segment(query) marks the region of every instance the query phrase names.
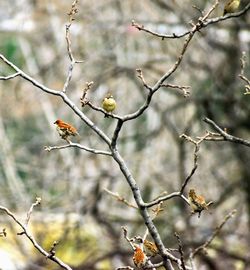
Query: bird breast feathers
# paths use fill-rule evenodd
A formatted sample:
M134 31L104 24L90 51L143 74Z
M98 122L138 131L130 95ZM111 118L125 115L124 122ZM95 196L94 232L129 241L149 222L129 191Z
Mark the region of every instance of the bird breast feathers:
M229 11L234 11L239 7L240 1L232 1L229 5Z
M110 111L114 110L116 105L116 103L114 99L112 98L105 98L103 102L103 108L104 106L105 110Z

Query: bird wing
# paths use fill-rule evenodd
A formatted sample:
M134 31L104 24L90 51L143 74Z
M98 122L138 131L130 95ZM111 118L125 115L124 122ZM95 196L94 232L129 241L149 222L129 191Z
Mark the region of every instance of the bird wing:
M200 196L198 194L196 200L198 204L199 204L206 209L207 209L207 205L205 199L204 200L203 196Z

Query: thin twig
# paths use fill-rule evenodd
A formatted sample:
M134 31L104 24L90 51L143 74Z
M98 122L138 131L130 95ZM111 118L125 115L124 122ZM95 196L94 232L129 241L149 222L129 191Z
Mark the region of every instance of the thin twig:
M145 207L149 208L160 203L161 202L169 200L175 197L181 197L181 196L180 192L176 191L178 192L174 192L170 194L158 197L158 198L150 202L146 203L145 202Z
M135 112L124 116L122 119L124 122L130 120L134 119L140 116L148 107L152 99L153 94L161 87L164 83L177 69L180 65L183 59L185 53L192 39L196 32L199 32L207 18L216 7L218 4L218 0L215 3L204 16L199 19L199 20L188 33L188 35L185 40L184 42L178 58L174 65L161 77L153 87L149 87L146 83L145 85L145 79L143 82L144 86L148 89L149 89L149 92L145 101L143 105ZM140 76L140 70L138 70Z
M223 137L225 141L227 141L244 145L248 147L250 147L250 141L248 141L244 139L237 137L233 136L229 134L218 126L215 122L208 118L205 118L203 121L207 123L211 126Z
M206 134L198 139L198 141L196 141L189 136L185 135L187 134L183 134L179 137L182 138L183 138L192 143L195 145L194 154L194 164L192 169L190 173L186 178L183 183L181 188L180 193L183 194L185 188L190 180L194 174L198 167L198 153L200 148L200 144L210 135L207 131Z
M0 76L0 80L9 80L14 78L20 75L20 74L21 73L17 72L13 74L8 76Z
M179 192L174 192L168 195L158 197L158 198L148 203L145 203L146 208L147 207L151 207L164 201L169 200L175 197L179 197L185 201L188 205L190 204L188 199L183 195L184 191L185 188L192 177L196 171L198 167L198 152L200 148L200 144L208 137L210 136L210 133L206 132L206 134L198 139L198 141L196 141L190 137L185 134L180 135L180 138L183 138L192 143L195 145L194 154L194 163L193 167L191 171L184 181Z
M229 214L227 214L219 226L216 227L213 233L209 239L202 245L198 247L190 254L191 258L194 258L195 255L201 251L205 250L211 243L215 237L219 234L222 228L229 219L232 218L237 211L237 210L233 209Z
M117 270L134 270L134 268L129 266L122 266L124 267L119 267L115 269Z
M121 196L117 193L115 193L111 191L106 188L104 188L105 193L106 192L117 199L117 201L121 202L130 207L136 209L138 209L138 207L128 202L125 198Z
M182 246L181 240L179 235L175 232L175 234L174 234L177 239L178 243L178 247L179 247L178 249L181 257L180 258L181 262L182 270L186 270L184 259L183 247Z
M44 146L44 150L49 152L53 150L56 150L70 148L78 148L94 154L98 154L111 156L112 155L111 152L99 150L87 147L77 143L73 143L69 141L69 144L58 146Z
M183 93L183 95L185 98L190 96L190 91L188 90L192 87L188 86L175 85L171 84L162 84L161 87L163 87L177 89L181 90Z
M82 97L81 96L80 101L81 103L83 108L88 102L87 95L88 92L91 88L94 83L93 81L90 82L86 82L85 84L85 88L84 86Z
M121 228L123 231L123 236L127 241L129 243L133 250L135 250L135 248L133 244L134 240L134 238L129 238L128 236L128 232L126 227L122 226Z
M133 20L132 21L132 26L133 26L139 30L160 38L163 40L166 39L178 39L184 37L188 35L192 32L192 29L179 34L174 33L170 34L164 34L153 31L146 28L145 26L138 23ZM205 28L210 25L221 22L228 19L235 18L239 17L243 15L249 10L250 6L250 4L248 4L244 9L236 13L230 13L224 16L216 17L217 18L207 19L203 20L202 28ZM201 10L202 14L204 13ZM210 11L208 15L211 13Z
M246 62L246 53L244 52L242 52L242 56L240 60L241 64L241 73L238 75L240 79L241 77L241 79L246 82L245 89L245 93L243 94L247 95L250 94L250 81L244 74Z
M62 92L64 92L65 93L68 87L72 77L73 71L74 66L76 62L73 55L71 47L70 30L71 25L74 20L74 16L78 11L76 5L78 1L79 0L75 0L72 4L70 12L68 13L69 17L69 22L66 26L65 35L67 46L67 50L70 61L70 65L68 70L68 74L65 82L63 88Z
M58 241L54 241L49 251L49 255L48 258L54 257L56 253L56 249L55 251L57 245L60 243Z
M193 160L194 164L193 167L191 171L184 181L181 187L180 193L183 194L184 190L188 183L190 179L191 179L198 167L198 152L200 147L198 146L200 145L195 145L194 156L194 162Z
M55 256L51 257L49 256L50 254L46 251L38 244L34 238L28 231L26 225L21 223L15 216L12 212L7 209L6 207L0 206L0 210L4 212L14 220L16 224L18 224L20 228L21 226L22 232L17 234L20 235L25 235L30 241L35 248L43 255L53 261L64 269L68 270L72 270L73 269Z
M39 197L37 197L35 203L32 204L27 214L27 216L25 221L25 225L27 228L31 215L33 210L35 206L40 205L41 201L41 198Z
M136 69L136 71L138 74L138 79L139 77L142 82L145 88L149 90L150 92L154 91L152 89L146 82L141 69Z
M3 228L1 232L0 230L0 237L6 237L7 235L6 228Z

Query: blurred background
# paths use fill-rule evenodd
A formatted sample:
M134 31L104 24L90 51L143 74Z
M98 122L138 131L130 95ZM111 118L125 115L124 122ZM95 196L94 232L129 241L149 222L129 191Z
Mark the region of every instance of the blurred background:
M55 240L60 241L55 253L74 269L112 269L125 265L133 266L131 249L122 236L121 226L127 226L130 236L144 235L145 226L137 210L126 206L107 193L105 189L118 193L133 205L133 196L117 165L110 157L100 156L75 149L45 152L44 146L63 145L64 141L59 137L53 123L58 117L74 125L80 133L80 142L85 146L106 150L106 146L61 100L40 91L31 84L18 77L10 81L0 81L0 205L7 207L23 221L29 208L37 196L42 197L42 205L34 209L29 226L35 238L48 251ZM183 133L195 137L204 135L207 129L212 130L201 120L206 116L227 129L228 133L250 140L250 117L249 96L244 95L244 83L239 79L242 51L246 52L247 61L245 71L246 76L250 78L250 19L249 12L242 17L221 22L205 28L194 37L179 69L171 76L168 83L190 86L191 97L185 99L179 90L162 88L155 96L148 111L137 119L126 123L120 135L119 148L141 190L145 201L151 200L163 193L177 191L193 165L193 145L178 138ZM79 11L71 29L72 50L76 59L85 61L75 66L68 92L69 97L81 108L80 98L86 81L95 83L87 96L98 107L107 92L111 92L117 100L117 113L121 115L134 112L143 103L147 93L137 75L135 69L141 68L147 83L152 86L175 62L185 39L163 40L139 31L130 25L133 20L156 32L169 34L182 32L190 29L190 23L200 17L199 11L191 6L208 9L213 1L154 0L132 1L113 0L87 1L81 0L78 5ZM203 142L199 154L198 169L187 187L187 191L192 188L214 202L210 213L203 212L200 219L196 216L190 216L190 209L180 199L173 199L164 203L164 212L154 220L167 248L179 247L173 232L178 232L182 240L185 255L208 239L214 229L232 209L237 209L237 214L226 225L207 250L196 257L197 269L250 269L249 235L250 221L250 152L248 147L227 142ZM48 87L58 90L62 89L67 75L69 64L65 39L65 29L71 4L70 0L0 0L0 52L25 72ZM59 269L56 265L40 255L24 236L16 236L20 231L6 214L0 213L0 229L6 228L7 238L0 237L0 270ZM112 135L116 122L85 106L82 111L108 135ZM5 77L13 72L1 62L0 74ZM224 10L222 1L212 16L220 16ZM242 0L241 9L250 1Z

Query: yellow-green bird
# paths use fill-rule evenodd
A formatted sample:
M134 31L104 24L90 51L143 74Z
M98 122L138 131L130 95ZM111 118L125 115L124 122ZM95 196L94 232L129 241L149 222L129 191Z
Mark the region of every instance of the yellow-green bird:
M116 106L116 102L112 95L109 92L103 100L102 105L102 106L105 111L109 113L111 113L115 110ZM106 113L104 117L108 117L108 116Z
M227 14L228 13L233 13L237 11L240 5L240 0L228 0L226 4L225 4L223 16Z

